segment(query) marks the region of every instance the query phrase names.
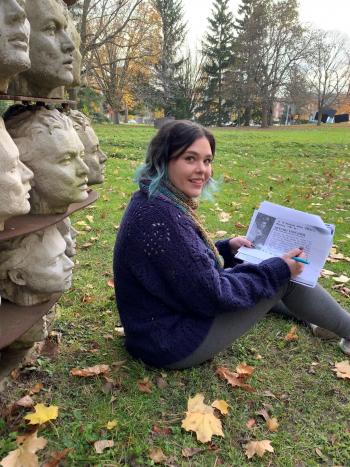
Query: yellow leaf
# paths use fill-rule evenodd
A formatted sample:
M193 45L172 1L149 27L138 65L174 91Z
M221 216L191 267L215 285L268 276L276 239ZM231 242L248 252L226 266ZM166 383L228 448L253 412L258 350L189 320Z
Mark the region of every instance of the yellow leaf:
M111 420L113 421L108 421L106 425L106 428L109 430L111 430L117 426L118 422L115 420Z
M344 379L350 379L350 364L348 360L344 360L346 361L336 362L335 364L335 368L333 368L333 371L335 371L337 376L338 377Z
M256 455L259 457L263 457L266 451L273 452L274 452L274 450L270 443L272 442L268 440L263 440L261 441L252 441L244 445L246 455L247 455L248 459L250 459Z
M47 445L47 441L44 437L37 438L37 431L28 436L22 436L17 438L17 443L19 448L10 452L7 456L0 461L0 465L3 467L39 467L38 458L35 453L39 450L43 449Z
M218 435L224 437L221 422L214 414L214 409L204 403L204 397L202 394L198 394L193 398L189 398L188 403L188 410L186 413L186 417L182 422L182 427L187 431L194 431L197 436L197 440L203 443L210 442L213 435Z
M299 337L297 333L297 326L292 326L288 333L287 334L284 338L285 341L293 341L298 340Z
M226 401L222 400L216 400L210 405L213 407L217 409L221 412L222 416L223 415L229 414L228 413L229 404Z
M279 424L277 420L277 418L273 417L274 418L269 418L266 423L267 425L268 430L271 432L276 432L278 430Z
M34 407L35 413L27 414L24 418L24 419L29 420L29 424L38 424L40 425L45 423L50 420L56 419L58 416L58 407L56 406L46 406L40 403L35 406Z
M87 215L85 216L87 220L91 223L93 223L94 217L91 215Z

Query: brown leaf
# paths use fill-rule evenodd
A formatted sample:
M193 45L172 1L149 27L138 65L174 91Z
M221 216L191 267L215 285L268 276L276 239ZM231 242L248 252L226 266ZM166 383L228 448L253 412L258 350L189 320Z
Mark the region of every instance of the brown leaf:
M51 457L53 459L48 461L41 467L59 467L61 461L65 459L68 454L72 449L68 448L65 449L61 451L58 451L51 453Z
M248 365L244 363L242 364L237 365L236 370L236 372L240 375L244 375L248 376L252 375L254 371L254 367Z
M237 229L245 229L246 227L245 225L239 222L237 222L234 224Z
M162 428L157 425L153 425L151 430L153 435L158 436L167 436L172 434L172 432L170 428L168 427L162 427Z
M137 382L138 388L140 392L145 393L151 393L152 391L153 390L151 388L152 384L148 377L143 378L145 379L139 380Z
M344 360L346 361L336 362L334 365L336 366L332 370L337 373L336 374L337 377L343 379L350 379L350 364L348 360Z
M29 392L30 394L34 394L38 393L42 390L43 386L43 383L39 382L40 383L36 383L33 387L30 388Z
M277 418L273 417L274 418L270 418L266 421L267 427L270 432L277 432L278 430L279 424L277 420Z
M70 372L71 376L88 377L95 376L100 374L104 375L108 374L110 370L110 366L108 365L103 364L99 365L96 365L92 367L88 367L81 369L73 368Z
M159 389L163 389L167 387L168 385L167 381L163 378L162 377L158 377L156 381L157 386Z
M93 443L96 453L101 454L107 448L113 447L114 445L114 441L112 440L100 440Z
M111 278L107 281L107 285L112 288L113 288L115 287L114 280L115 279Z
M251 429L255 424L256 426L256 420L254 418L250 418L246 423L246 427L249 429Z
M28 395L25 396L15 402L14 405L22 407L29 408L33 406L34 404L34 402L32 398Z
M157 464L165 462L167 459L167 457L160 448L152 448L149 452L149 456L152 461Z
M188 408L185 419L182 422L182 427L187 431L195 431L197 438L197 440L203 443L210 442L213 435L218 435L224 437L221 422L214 414L214 409L204 403L204 396L201 394L197 394L196 396L188 399Z
M181 452L182 452L182 456L186 458L190 458L197 454L204 451L200 448L190 448L184 447L186 448L183 448Z
M271 445L271 441L267 440L263 440L261 441L252 441L243 446L245 449L245 454L247 455L248 459L250 459L256 455L259 457L263 457L266 451L273 452L275 451Z
M37 438L37 430L35 432L29 435L21 436L17 437L16 441L19 448L10 452L7 456L0 461L0 465L4 467L39 467L38 458L35 453L39 450L43 449L47 445L47 441L44 437Z
M85 293L81 299L81 302L84 303L88 304L93 302L94 301L94 297L86 293L86 295Z
M294 341L299 339L299 336L297 334L297 326L292 326L288 333L287 334L284 338L285 341Z
M83 249L87 249L91 247L92 245L93 247L93 243L91 242L85 242L85 243L81 245L82 250Z
M257 410L256 414L262 416L266 422L267 421L268 421L270 417L266 409L262 409L258 411Z
M218 367L216 371L216 373L221 379L225 379L232 387L239 387L249 392L255 392L256 390L252 387L249 385L245 383L245 381L247 377L246 375L240 375L231 371L224 367Z

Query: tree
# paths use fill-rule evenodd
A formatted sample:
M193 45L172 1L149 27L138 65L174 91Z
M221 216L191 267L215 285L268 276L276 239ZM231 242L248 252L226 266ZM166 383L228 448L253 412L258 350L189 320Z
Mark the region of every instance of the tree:
M161 20L162 33L160 59L155 67L155 78L154 87L156 92L158 103L163 110L165 115L172 115L176 117L178 112L177 105L179 97L179 80L181 68L183 65L184 59L180 56L179 51L184 41L186 24L183 21L183 11L182 0L152 0L155 9L157 10Z
M201 114L199 120L204 124L213 124L220 126L229 119L229 113L230 109L228 100L224 98L224 81L226 73L233 62L234 28L233 15L228 9L228 0L215 0L211 15L208 19L209 25L209 30L206 34L202 46L202 51L204 58L204 66L203 66L205 77L204 79L203 100L202 106L199 110Z
M311 91L317 99L318 115L318 125L320 125L322 117L322 112L326 107L334 104L342 94L349 94L350 65L350 50L349 41L342 35L338 33L320 30L313 32L313 44L307 65L306 64L308 81Z

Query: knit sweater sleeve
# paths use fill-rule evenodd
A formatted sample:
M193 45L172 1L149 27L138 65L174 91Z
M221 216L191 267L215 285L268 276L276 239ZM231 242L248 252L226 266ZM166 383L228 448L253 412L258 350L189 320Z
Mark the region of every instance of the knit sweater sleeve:
M215 244L217 249L224 260L224 267L227 268L231 268L238 264L240 264L243 262L240 260L235 258L233 253L232 252L229 242L230 239L226 239L224 240L218 240Z
M138 232L139 239L130 250L129 261L135 276L143 283L147 282L151 293L158 295L160 290L167 291L170 301L176 309L189 310L194 313L211 317L221 313L252 307L263 298L269 298L275 295L279 288L289 280L290 274L287 264L281 258L274 258L264 261L259 265L241 264L229 269L219 269L216 264L214 255L204 242L197 232L195 226L191 220L176 209L176 214L171 210L162 209L153 214L152 218L157 218L156 223L148 217L148 223L144 216Z

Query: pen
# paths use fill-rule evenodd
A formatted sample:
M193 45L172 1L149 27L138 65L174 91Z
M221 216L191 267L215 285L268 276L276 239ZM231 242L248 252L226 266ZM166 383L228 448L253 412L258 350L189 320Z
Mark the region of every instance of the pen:
M305 264L310 264L310 262L308 260L294 256L295 257L290 258L298 262Z

